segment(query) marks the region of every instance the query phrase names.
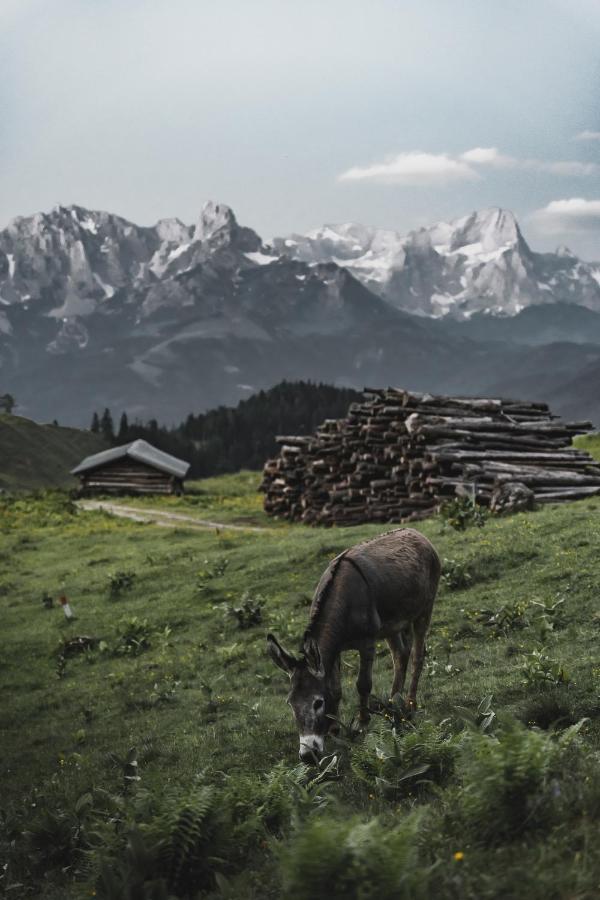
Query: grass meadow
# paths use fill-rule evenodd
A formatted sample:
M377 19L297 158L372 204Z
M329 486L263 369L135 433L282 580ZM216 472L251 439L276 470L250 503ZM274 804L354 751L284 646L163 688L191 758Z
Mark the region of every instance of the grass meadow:
M417 526L432 540L445 563L416 716L409 722L398 699L390 703L391 661L383 644L374 667L375 712L366 734L355 726L357 656L345 654L341 730L318 769L298 764L296 731L286 704L287 679L265 656L265 634L271 630L291 649L298 649L316 582L329 560L345 547L385 530L377 526L320 530L276 522L263 515L256 472L198 482L184 498L141 501L224 523L263 525L264 532L163 528L76 509L63 492L0 499L1 732L0 895L14 898L136 900L209 897L250 898L510 898L584 900L600 897L600 598L599 594L600 500L557 506L456 531L438 517ZM55 600L64 591L77 617L69 623Z

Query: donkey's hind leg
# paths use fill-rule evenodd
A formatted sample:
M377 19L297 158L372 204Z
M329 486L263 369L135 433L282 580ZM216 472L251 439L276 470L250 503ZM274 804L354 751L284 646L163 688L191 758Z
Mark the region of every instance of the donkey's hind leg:
M392 658L394 669L394 676L390 696L392 697L403 691L405 682L407 669L411 651L413 637L412 628L409 626L389 636L387 640Z
M418 685L424 662L426 646L426 637L431 617L432 610L431 607L424 614L413 622L413 631L414 639L412 665L411 677L408 695L407 699L410 706L415 710Z

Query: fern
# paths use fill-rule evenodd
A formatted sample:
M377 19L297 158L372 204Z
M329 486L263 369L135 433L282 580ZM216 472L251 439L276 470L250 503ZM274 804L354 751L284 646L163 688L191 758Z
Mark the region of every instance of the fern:
M159 824L164 835L161 851L161 860L169 885L178 892L192 886L207 886L212 880L213 871L211 861L208 856L216 830L216 814L215 789L209 786L200 784L195 787L182 804L178 796L173 797Z

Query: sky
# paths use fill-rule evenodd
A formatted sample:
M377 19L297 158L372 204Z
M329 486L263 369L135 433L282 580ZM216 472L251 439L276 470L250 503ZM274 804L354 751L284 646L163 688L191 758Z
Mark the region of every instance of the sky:
M552 249L563 242L586 259L600 259L600 0L279 0L0 0L0 227L11 218L71 203L114 212L143 225L171 215L192 223L208 198L231 205L239 220L266 238L337 222L356 221L402 232L492 205L512 209L533 249Z

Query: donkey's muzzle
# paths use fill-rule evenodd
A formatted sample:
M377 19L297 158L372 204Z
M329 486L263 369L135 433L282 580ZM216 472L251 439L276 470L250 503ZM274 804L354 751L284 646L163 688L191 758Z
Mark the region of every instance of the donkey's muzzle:
M299 755L302 762L307 763L317 763L323 753L324 747L324 737L320 735L309 734L300 736L300 742Z

